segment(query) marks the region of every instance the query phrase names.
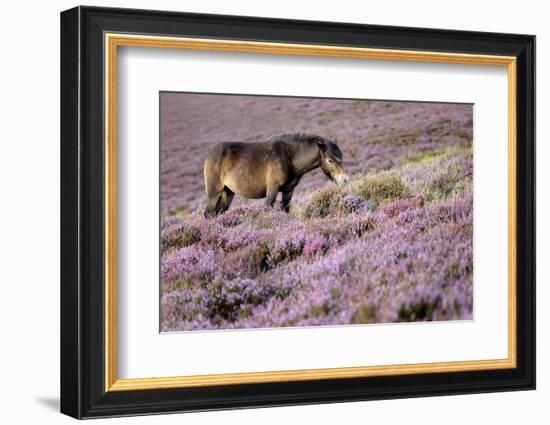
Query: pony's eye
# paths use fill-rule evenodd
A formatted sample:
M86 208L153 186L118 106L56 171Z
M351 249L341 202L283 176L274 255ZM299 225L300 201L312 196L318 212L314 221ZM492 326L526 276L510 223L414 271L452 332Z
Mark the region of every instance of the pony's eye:
M327 159L328 163L333 163L333 160L331 159Z

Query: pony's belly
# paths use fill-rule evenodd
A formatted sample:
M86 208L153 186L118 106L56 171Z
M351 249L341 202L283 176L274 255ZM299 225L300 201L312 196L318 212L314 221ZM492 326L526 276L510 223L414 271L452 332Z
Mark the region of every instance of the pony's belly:
M265 185L259 184L259 182L243 181L236 182L231 179L226 179L225 185L233 192L239 196L244 198L251 199L260 199L266 197L266 189Z
M243 198L250 199L261 199L266 197L266 192L261 193L259 192L235 192L237 195Z
M266 192L265 190L261 191L261 190L246 189L242 189L240 188L234 189L228 186L234 193L241 197L249 199L258 199L265 198L266 196Z

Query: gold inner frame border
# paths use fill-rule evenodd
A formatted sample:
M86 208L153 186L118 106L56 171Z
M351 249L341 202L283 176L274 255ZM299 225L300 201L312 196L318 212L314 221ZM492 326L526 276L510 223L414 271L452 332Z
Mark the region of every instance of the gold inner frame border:
M516 88L517 84L516 57L505 56L351 47L247 41L106 33L104 37L105 57L105 114L104 118L105 176L104 196L105 206L105 271L104 276L105 306L105 364L104 375L105 391L127 391L279 382L404 375L427 373L442 373L506 369L515 368L517 364L516 351L517 326L516 315L516 256L517 252L516 167L517 134L516 129ZM117 113L116 109L117 89L117 52L119 46L241 52L290 55L317 56L400 61L505 66L508 73L508 357L503 359L350 367L238 373L184 376L117 379L116 267L117 263L116 222L116 162Z

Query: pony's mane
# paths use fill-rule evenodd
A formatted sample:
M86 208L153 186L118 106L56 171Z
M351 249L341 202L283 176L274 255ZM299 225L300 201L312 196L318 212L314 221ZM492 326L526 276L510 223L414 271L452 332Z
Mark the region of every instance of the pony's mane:
M322 142L326 140L322 137L314 134L302 133L285 133L283 134L275 135L269 138L272 141L282 141L294 143L309 144L317 144L318 142Z
M339 159L342 159L342 152L336 143L319 135L306 133L287 133L273 136L268 140L273 141L281 141L298 144L315 145L320 143L325 144L330 147L331 153Z

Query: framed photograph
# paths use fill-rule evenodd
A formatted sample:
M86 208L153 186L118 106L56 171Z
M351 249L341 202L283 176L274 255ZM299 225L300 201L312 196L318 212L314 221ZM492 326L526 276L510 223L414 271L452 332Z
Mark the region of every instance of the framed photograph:
M121 9L78 7L61 13L61 258L61 412L80 418L535 389L535 36Z

